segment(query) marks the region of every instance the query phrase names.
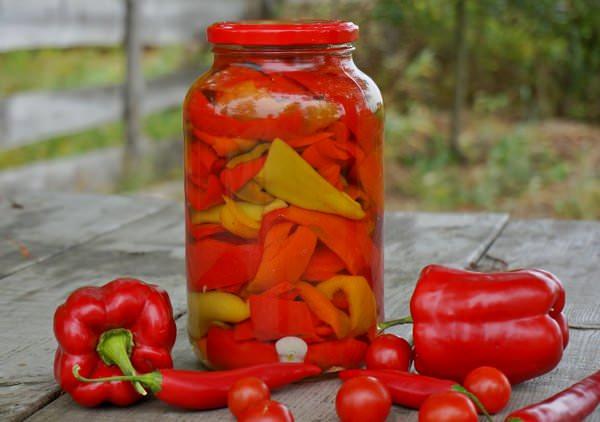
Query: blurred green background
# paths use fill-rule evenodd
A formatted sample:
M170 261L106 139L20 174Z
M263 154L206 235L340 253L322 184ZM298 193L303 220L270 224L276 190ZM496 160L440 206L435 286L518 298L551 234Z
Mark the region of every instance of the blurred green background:
M269 1L269 14L274 17L311 17L349 19L360 25L362 34L355 53L356 63L381 87L386 104L386 188L388 209L447 211L506 211L520 217L541 217L587 219L600 219L600 2L593 0L442 0L304 1ZM125 73L122 48L74 48L19 51L0 54L0 97L28 90L77 88L83 86L99 86L122 81ZM40 160L62 157L122 143L123 125L115 123L0 153L0 170ZM208 49L198 43L145 49L143 59L145 77L161 76L183 66L203 66L211 59ZM145 117L144 134L155 141L181 136L180 109L176 108ZM120 185L116 190L164 191L181 198L179 171ZM453 138L452 128L460 108L460 134Z

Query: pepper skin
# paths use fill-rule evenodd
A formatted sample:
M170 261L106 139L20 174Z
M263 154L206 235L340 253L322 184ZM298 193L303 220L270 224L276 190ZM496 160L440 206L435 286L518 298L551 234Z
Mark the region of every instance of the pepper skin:
M552 274L538 269L526 269L500 273L479 273L431 265L423 269L411 300L411 314L414 322L413 331L416 369L420 374L462 382L467 373L480 366L492 366L503 372L513 384L537 377L553 369L560 361L568 341L568 329L565 317L562 312L565 302L565 293L561 282Z
M54 375L63 390L72 396L77 403L90 407L106 402L122 406L132 404L141 398L144 391L139 384L135 389L130 382L120 382L100 384L88 384L78 381L73 375L73 366L78 365L81 369L81 373L87 377L102 377L151 371L158 368L169 368L173 366L170 353L175 341L176 331L171 305L167 293L158 287L133 279L117 279L101 287L84 287L74 291L56 311L54 317L54 331L58 344L54 364Z
M213 325L208 331L206 343L206 358L210 362L211 366L217 369L233 369L263 364L278 362L279 359L275 347L273 343L256 341L236 341L234 330L220 327Z
M366 376L377 378L389 390L393 403L395 404L414 409L419 409L421 405L430 395L443 392L452 391L456 383L452 381L439 379L397 370L373 370L352 369L339 372L340 379L344 381L357 377Z
M568 388L541 402L529 406L511 413L504 421L508 422L578 422L582 421L596 409L600 403L600 371L597 372Z
M203 371L164 369L137 376L116 377L95 379L84 378L81 382L87 382L91 385L103 385L113 381L138 381L148 387L158 399L172 406L188 409L197 410L212 409L226 407L228 393L232 385L238 380L249 377L255 377L261 379L271 389L276 389L305 378L318 375L322 372L317 366L305 363L278 363L273 363L226 371Z

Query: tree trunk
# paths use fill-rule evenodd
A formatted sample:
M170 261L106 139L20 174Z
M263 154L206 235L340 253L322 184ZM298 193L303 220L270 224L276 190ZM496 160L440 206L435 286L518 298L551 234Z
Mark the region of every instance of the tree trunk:
M456 0L455 11L454 45L456 53L456 57L454 81L454 98L451 119L451 123L449 143L450 150L456 158L462 161L464 160L464 156L460 150L459 141L461 130L461 114L464 103L466 90L467 52L467 46L465 36L467 22L466 19L465 0Z

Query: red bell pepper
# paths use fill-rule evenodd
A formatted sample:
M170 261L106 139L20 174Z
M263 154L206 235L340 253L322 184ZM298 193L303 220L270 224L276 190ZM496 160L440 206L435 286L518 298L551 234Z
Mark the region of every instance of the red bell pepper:
M353 338L347 338L342 340L327 341L319 343L309 344L307 354L305 358L305 362L314 364L325 370L333 367L354 368L360 367L363 362L366 351L368 347L367 343Z
M538 269L526 269L500 273L486 274L431 265L423 269L411 300L411 313L414 321L413 332L415 355L415 366L419 373L439 378L451 379L461 382L468 372L480 366L491 366L503 372L513 384L539 376L553 369L560 361L568 341L568 328L564 314L565 292L561 282L552 274Z
M191 290L196 291L202 291L233 286L240 286L253 278L256 273L261 258L261 246L256 244L236 244L210 238L205 238L189 243L187 250L187 264L188 278Z
M316 336L315 328L309 308L304 302L280 299L270 295L251 295L249 298L250 312L250 316L254 329L255 337L259 340L275 340L287 336L296 336L304 338L310 338Z
M136 402L145 392L138 383L135 389L130 382L117 382L108 384L88 384L78 381L73 375L73 366L78 365L85 377L99 377L119 375L135 375L137 371L146 372L159 368L171 368L172 364L170 353L175 340L176 330L170 302L167 293L157 287L132 279L117 279L101 287L84 287L74 291L56 311L54 317L54 331L58 344L54 364L54 375L63 390L70 394L77 403L86 406L96 406L104 402L109 402L123 406Z
M209 330L207 335L206 348L207 359L214 368L219 369L231 369L276 362L280 361L273 343L254 341L235 341L234 330L220 327L213 325Z

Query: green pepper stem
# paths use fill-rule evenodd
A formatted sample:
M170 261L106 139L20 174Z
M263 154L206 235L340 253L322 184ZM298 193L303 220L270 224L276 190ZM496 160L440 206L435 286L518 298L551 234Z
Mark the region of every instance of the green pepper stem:
M133 336L130 330L120 328L105 331L100 337L96 350L103 362L108 365L117 365L124 375L131 376L137 375L136 371L131 362L130 357L134 345ZM147 395L146 391L138 381L134 381L133 384L136 391L143 396Z
M452 390L461 393L465 395L474 402L477 407L484 415L487 421L493 422L493 420L489 413L483 404L475 395L459 384L455 384L452 388Z
M403 318L387 321L381 322L377 324L378 331L380 332L384 331L389 328L397 325L408 324L414 323L413 322L413 320L412 316L403 317Z
M107 377L91 378L84 377L80 373L80 365L75 364L72 369L73 374L76 379L81 382L88 383L114 382L121 381L125 381L141 383L147 386L154 394L161 390L162 379L162 375L157 371L139 375L128 375Z

